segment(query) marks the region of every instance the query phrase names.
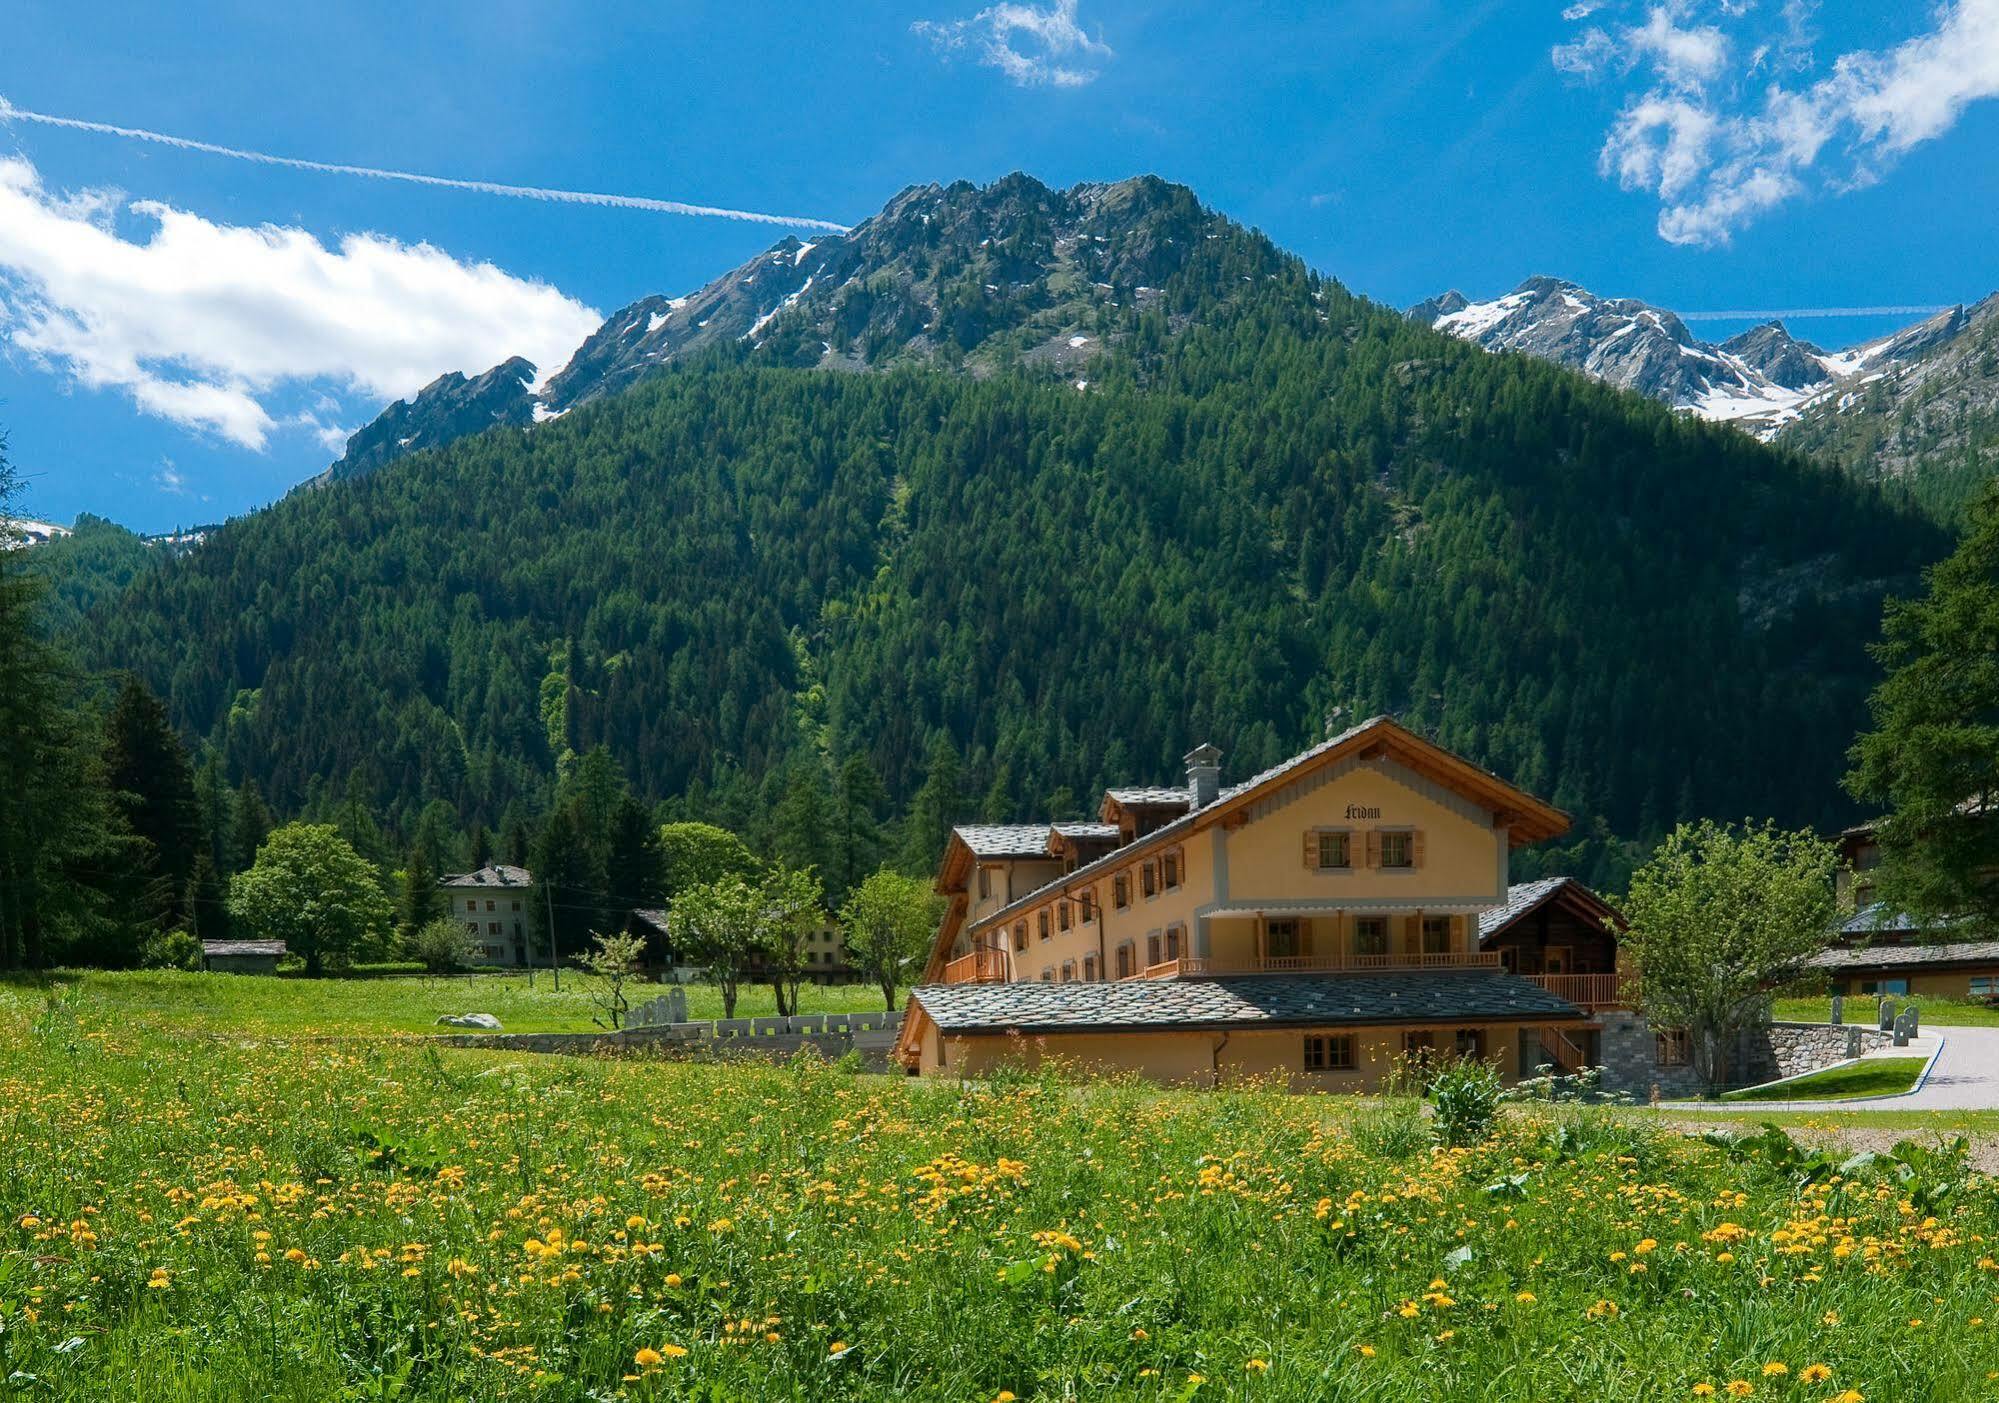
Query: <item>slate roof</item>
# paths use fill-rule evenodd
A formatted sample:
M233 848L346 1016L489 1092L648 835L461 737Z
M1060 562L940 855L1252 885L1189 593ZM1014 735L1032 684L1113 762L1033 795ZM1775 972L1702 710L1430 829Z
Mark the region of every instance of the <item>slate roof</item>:
M1835 948L1821 952L1805 962L1807 968L1825 971L1856 969L1897 969L1944 965L1977 964L1999 965L1999 941L1932 943Z
M1099 1032L1304 1026L1335 1027L1362 1024L1407 1024L1582 1019L1580 1009L1527 980L1501 972L1476 970L1369 974L1265 975L1195 979L923 985L912 992L920 1007L944 1032Z
M1920 929L1907 914L1890 908L1884 902L1872 902L1862 907L1840 927L1843 935L1863 935L1889 932L1903 934L1917 933Z
M1043 823L1020 825L983 824L959 825L952 830L975 856L985 858L1010 857L1045 857L1050 825Z
M1071 821L1052 824L1054 831L1067 838L1086 840L1118 839L1122 832L1118 825L1096 822Z
M1106 793L1121 804L1128 806L1159 806L1178 805L1184 807L1191 804L1190 791L1184 787L1133 786L1109 788Z
M1483 944L1513 922L1551 898L1573 879L1565 876L1509 885L1505 903L1482 913L1479 918L1479 941Z
M492 864L472 872L446 876L440 880L440 885L447 887L491 887L495 888L524 887L532 885L532 876L528 869L502 864Z
M203 940L203 952L205 957L250 956L258 957L267 956L282 957L288 952L285 940L245 940Z

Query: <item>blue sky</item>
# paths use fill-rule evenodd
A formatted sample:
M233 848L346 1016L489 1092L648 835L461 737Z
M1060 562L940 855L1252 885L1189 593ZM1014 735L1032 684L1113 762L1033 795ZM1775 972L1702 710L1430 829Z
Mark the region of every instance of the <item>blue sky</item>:
M1956 0L1939 8L1793 0L1566 0L1170 5L1127 0L934 0L825 7L528 3L98 5L15 0L0 61L0 95L15 108L173 134L265 153L508 184L635 195L854 222L907 184L1027 171L1057 185L1156 171L1364 293L1401 305L1451 287L1491 296L1540 271L1689 312L1951 303L1998 288L1999 0ZM149 531L214 519L266 502L337 456L336 439L435 374L571 345L590 314L702 283L782 236L769 224L512 198L290 169L17 120L0 124L0 414L34 514L61 521L91 510ZM1837 346L1912 317L1794 321L1797 333Z

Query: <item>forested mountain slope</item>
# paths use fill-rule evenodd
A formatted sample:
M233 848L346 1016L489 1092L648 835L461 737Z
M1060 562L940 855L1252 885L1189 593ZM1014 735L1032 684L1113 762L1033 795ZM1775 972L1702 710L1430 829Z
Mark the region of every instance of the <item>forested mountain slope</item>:
M1387 709L1575 812L1636 836L1695 812L1827 822L1845 813L1834 782L1860 714L1881 596L1947 548L1939 532L1842 476L1527 357L1490 355L1352 296L1231 225L1172 259L1144 305L1101 308L1112 347L1072 380L1017 357L976 376L910 368L835 375L746 342L716 348L530 430L500 428L232 523L172 568L150 571L85 630L97 662L132 666L283 810L330 782L396 816L439 796L472 819L545 794L559 752L606 742L644 794L741 797L787 769L868 756L898 803L908 801L946 743L963 759L962 807L1023 816L1112 780L1171 780L1193 741L1214 740L1241 775L1315 738L1331 718ZM1053 336L1039 314L995 320L986 334L1040 347Z
M1147 309L1161 308L1177 330L1199 304L1209 315L1266 279L1296 276L1295 262L1264 239L1202 207L1190 190L1149 176L1057 190L1019 173L980 187L967 182L910 187L845 235L782 239L764 253L685 296L650 295L613 313L544 384L526 360L513 359L471 380L449 373L360 430L321 480L360 476L409 453L436 447L496 424L538 423L625 388L665 364L715 351L749 351L762 363L854 370L913 364L980 375L1026 365L1051 376L1083 370L1108 347L1128 349Z

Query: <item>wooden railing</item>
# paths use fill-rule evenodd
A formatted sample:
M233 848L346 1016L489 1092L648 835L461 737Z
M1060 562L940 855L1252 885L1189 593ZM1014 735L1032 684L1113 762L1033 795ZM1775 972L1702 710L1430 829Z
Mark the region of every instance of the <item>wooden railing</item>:
M1564 1073L1573 1073L1582 1069L1586 1063L1586 1057L1579 1045L1560 1029L1549 1027L1543 1027L1535 1031L1544 1060L1553 1063L1557 1071Z
M1592 974L1535 974L1522 976L1553 994L1587 1011L1636 1008L1637 984L1630 976L1619 973L1596 973Z
M1223 975L1295 973L1348 973L1500 968L1500 957L1494 952L1413 953L1251 957L1245 960L1223 960L1210 957L1184 956L1146 966L1135 978L1207 977Z
M1005 982L1007 978L1006 958L1002 949L981 947L946 963L941 980L946 984L977 982Z

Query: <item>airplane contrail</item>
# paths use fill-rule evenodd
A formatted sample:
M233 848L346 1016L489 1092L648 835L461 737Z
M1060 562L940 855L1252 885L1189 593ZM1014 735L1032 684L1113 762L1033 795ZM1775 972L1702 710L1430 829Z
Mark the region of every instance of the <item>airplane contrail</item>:
M716 207L646 197L515 185L297 158L236 148L148 130L38 112L19 107L0 96L0 123L19 121L134 140L255 163L335 175L345 175L541 201L630 209L688 216L721 218L797 228L845 232L848 226L822 219Z
M1900 315L1930 315L1947 309L1947 305L1892 305L1887 306L1810 308L1778 310L1728 310L1681 312L1677 313L1683 321L1710 320L1745 320L1764 321L1775 320Z

